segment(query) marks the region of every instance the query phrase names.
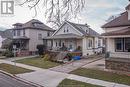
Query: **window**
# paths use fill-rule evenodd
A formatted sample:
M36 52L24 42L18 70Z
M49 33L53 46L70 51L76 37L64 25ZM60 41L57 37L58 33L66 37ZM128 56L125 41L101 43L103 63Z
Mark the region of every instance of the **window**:
M89 39L88 42L88 48L92 48L93 44L93 43L92 39Z
M25 36L25 30L23 30L23 36Z
M61 47L61 39L59 42L59 47Z
M116 39L115 40L115 50L121 52L119 51L123 51L123 38L118 38Z
M14 36L16 36L16 30L13 31Z
M124 40L125 44L124 43L125 47L124 45L125 51L129 51L127 50L130 49L130 38L125 38L125 42Z
M102 46L101 45L101 40L98 40L98 47Z
M38 40L42 40L42 34L38 34Z
M47 32L47 36L50 36L50 32Z
M17 36L21 36L21 34L20 30L17 30Z
M65 28L64 30L64 34L66 32Z
M56 43L56 48L57 46L57 41Z

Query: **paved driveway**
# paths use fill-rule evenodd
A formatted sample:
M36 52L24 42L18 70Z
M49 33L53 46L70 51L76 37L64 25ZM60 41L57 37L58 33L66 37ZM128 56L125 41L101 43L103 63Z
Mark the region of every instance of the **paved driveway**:
M25 83L18 80L16 80L16 79L2 73L0 73L0 87L37 87L30 84Z

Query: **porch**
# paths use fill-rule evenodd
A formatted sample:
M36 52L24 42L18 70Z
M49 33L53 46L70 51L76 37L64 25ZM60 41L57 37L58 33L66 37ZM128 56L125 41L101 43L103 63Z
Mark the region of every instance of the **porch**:
M108 56L114 58L130 58L130 37L113 37L109 38L106 38L106 51L109 53Z
M62 34L60 35L56 35L51 37L47 37L44 41L45 44L46 42L46 46L49 48L51 48L51 50L56 51L81 51L82 49L82 38L80 36L73 34ZM51 42L51 46L50 44Z

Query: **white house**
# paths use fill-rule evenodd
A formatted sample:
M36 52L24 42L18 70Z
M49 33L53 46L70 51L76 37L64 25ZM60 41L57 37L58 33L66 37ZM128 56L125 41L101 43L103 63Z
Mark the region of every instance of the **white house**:
M130 5L129 4L126 8L126 11L120 14L120 16L116 18L102 26L102 27L104 30L106 32L101 35L105 38L106 42L106 51L109 52L110 52L110 57L123 58L130 58L130 52L129 54L130 48Z
M81 48L81 50L84 56L85 55L89 55L93 54L97 52L101 52L102 50L101 51L102 43L102 38L100 38L100 36L97 32L90 28L85 24L78 24L66 21L60 26L60 28L59 29L55 31L53 35L49 37L46 37L47 42L48 41L51 40L52 42L52 50L57 50L57 51L61 49L62 47L66 47L68 51L74 51L79 48Z
M53 34L54 30L51 28L47 26L43 23L38 20L34 19L31 20L25 23L17 23L12 25L15 26L11 29L9 30L12 32L13 36L13 43L17 46L15 47L23 51L36 52L37 50L37 45L42 44L43 44L43 38L49 36L51 36Z

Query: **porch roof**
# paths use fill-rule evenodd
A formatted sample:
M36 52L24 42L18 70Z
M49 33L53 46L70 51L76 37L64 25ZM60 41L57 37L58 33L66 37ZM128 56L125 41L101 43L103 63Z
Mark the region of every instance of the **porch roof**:
M13 37L13 40L28 40L31 39L25 36L19 36L17 37Z
M104 33L103 32L102 36L111 36L124 35L130 35L130 27L128 27L128 28L115 31Z
M81 39L83 37L75 34L69 33L71 34L61 34L48 37L43 38L45 39Z

